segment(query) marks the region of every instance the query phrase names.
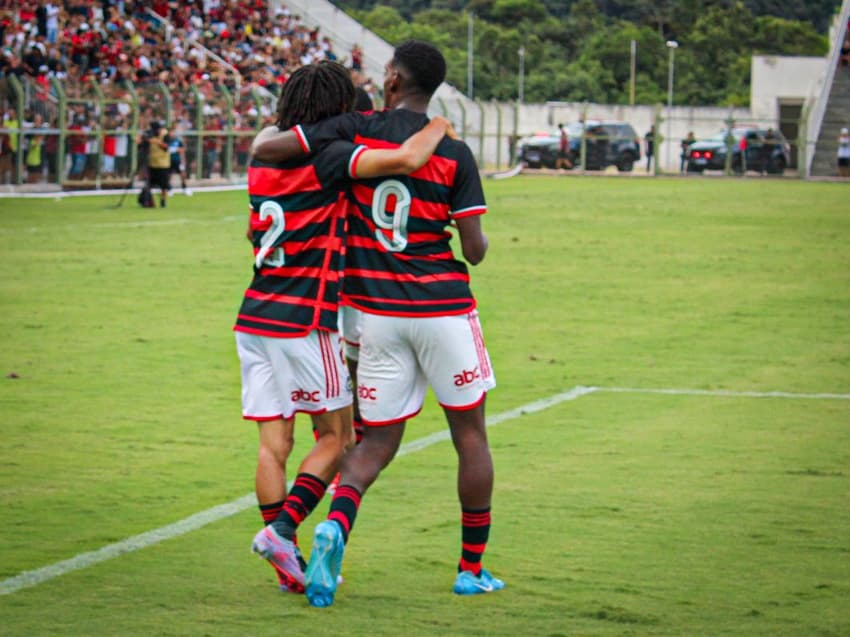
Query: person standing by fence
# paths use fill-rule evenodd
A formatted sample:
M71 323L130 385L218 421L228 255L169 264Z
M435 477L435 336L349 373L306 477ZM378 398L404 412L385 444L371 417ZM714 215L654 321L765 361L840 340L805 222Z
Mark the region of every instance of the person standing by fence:
M695 143L696 139L693 131L690 131L686 138L682 139L680 146L681 151L680 154L680 173L684 173L687 165L689 152L691 145Z
M645 144L646 166L647 172L650 172L654 154L655 144L655 127L653 124L645 135L644 140Z
M559 135L559 150L557 159L554 166L558 169L572 169L573 165L569 157L570 146L568 134L562 123L558 123Z

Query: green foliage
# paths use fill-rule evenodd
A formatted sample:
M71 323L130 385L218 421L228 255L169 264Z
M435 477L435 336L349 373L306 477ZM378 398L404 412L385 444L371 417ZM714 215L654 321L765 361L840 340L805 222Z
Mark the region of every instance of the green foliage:
M547 18L547 12L546 8L540 0L496 0L493 5L492 14L492 20L502 25L509 26L524 21L538 21Z
M692 78L697 70L701 71L698 82L677 83L681 102L696 104L746 104L749 99L748 95L750 59L751 49L746 45L752 31L753 16L741 2L726 10L718 6L712 7L698 18L690 33L687 47L681 47L678 51L690 72L685 78ZM742 92L747 93L741 102ZM709 68L712 72L703 72Z
M752 44L753 50L763 54L788 55L818 55L822 56L828 54L828 42L815 31L812 25L804 22L792 21L772 16L761 16L755 19L754 34Z
M439 45L449 62L448 80L460 89L466 88L468 14L474 13L474 70L476 98L506 100L517 98L519 48L524 46L526 99L530 101L596 101L628 103L630 86L630 41L637 42L636 103L663 102L667 84L668 54L664 41L675 38L681 44L675 55L677 103L687 105L747 105L749 96L751 54L823 56L829 48L822 31L838 0L780 2L776 0L612 0L573 0L565 2L550 0L400 0L379 3L366 0L343 5L346 10L372 6L369 11L354 11L355 17L393 44L414 36Z

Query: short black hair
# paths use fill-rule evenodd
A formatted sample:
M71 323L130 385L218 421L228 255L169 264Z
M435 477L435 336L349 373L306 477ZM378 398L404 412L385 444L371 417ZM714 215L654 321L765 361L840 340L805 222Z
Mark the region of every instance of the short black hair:
M441 52L432 44L419 40L408 40L396 47L393 55L392 64L406 73L411 88L417 89L429 97L433 94L444 80L446 75L446 61Z
M355 89L348 70L337 62L324 60L317 63L303 66L293 72L284 85L278 104L278 118L276 124L280 129L287 129L299 123L310 124L335 115L353 110L355 95Z
M356 94L354 106L354 111L366 112L374 110L373 102L367 91L361 87L356 87Z

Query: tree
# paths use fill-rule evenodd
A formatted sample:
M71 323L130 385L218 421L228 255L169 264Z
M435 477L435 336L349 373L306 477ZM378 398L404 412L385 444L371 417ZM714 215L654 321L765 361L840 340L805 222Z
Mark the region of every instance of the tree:
M581 66L589 67L594 60L610 73L613 84L607 96L607 101L614 103L628 103L631 68L631 40L637 41L637 70L643 77L655 81L660 87L666 79L666 54L663 39L650 26L639 27L632 23L618 20L609 27L589 38L582 50L578 62Z
M743 3L737 1L728 11L716 6L711 8L698 18L689 34L680 41L681 47L678 52L686 50L693 61L694 66L705 71L696 86L689 87L688 96L698 104L723 104L730 93L729 86L736 87L731 90L736 92L743 81L734 71L740 72L739 58L743 55L749 56L749 42L752 34L750 26L755 19ZM745 72L748 82L749 67Z
M537 21L544 20L548 15L546 8L540 0L496 0L492 9L492 19L496 22L502 25L512 25L524 21Z
M466 87L467 53L467 11L475 11L474 71L476 96L485 99L516 99L519 47L525 50L525 98L530 101L567 100L627 103L629 96L631 39L638 43L635 95L637 103L665 102L669 53L665 46L666 39L676 39L681 44L676 53L676 90L678 105L746 104L749 98L751 54L823 56L829 48L825 37L818 32L832 16L839 0L386 0L355 0L342 3L343 8L362 7L368 11L354 11L358 19L393 45L413 36L433 43L442 49L448 64L447 80L455 86Z
M635 4L640 17L640 21L651 25L654 27L659 37L666 40L669 35L674 31L672 25L676 11L677 0L638 0Z
M763 54L786 55L826 55L829 49L826 38L817 33L810 23L787 20L772 16L763 16L755 19L754 34L752 41L753 50Z

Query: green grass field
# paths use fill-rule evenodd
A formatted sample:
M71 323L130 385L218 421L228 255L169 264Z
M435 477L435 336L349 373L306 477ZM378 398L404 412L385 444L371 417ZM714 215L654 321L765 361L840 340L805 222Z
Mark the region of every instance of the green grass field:
M311 609L304 598L278 593L271 569L248 550L261 519L253 505L181 535L20 588L16 576L84 555L252 493L257 434L240 416L238 364L231 328L250 270L244 192L174 196L167 209L142 210L129 198L121 209L110 208L119 196L38 200L0 199L0 635L62 635L492 635L847 636L850 629L850 190L844 185L772 180L521 177L486 183L490 253L472 276L499 385L487 401L497 475L493 528L485 564L508 583L503 593L462 599L450 594L460 543L454 452L445 440L399 457L365 497L343 568L345 580L331 609ZM422 414L408 425L406 442L445 430L441 412L430 398ZM521 416L511 411L582 385L602 389ZM306 418L299 420L292 470L312 440ZM308 550L312 527L328 510L325 501L301 529L302 546ZM703 391L694 393L616 392L612 388Z

